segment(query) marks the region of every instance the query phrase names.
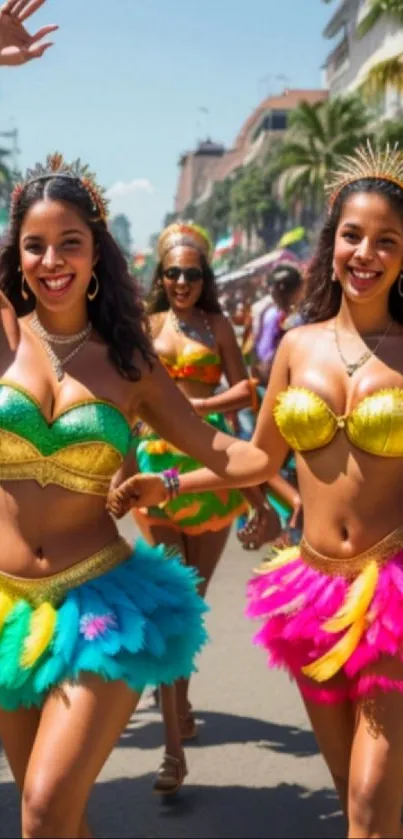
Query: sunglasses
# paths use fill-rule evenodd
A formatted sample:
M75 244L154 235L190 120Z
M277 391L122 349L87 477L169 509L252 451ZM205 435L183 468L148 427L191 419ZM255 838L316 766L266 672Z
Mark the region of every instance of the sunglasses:
M182 268L176 266L172 266L163 271L164 275L166 279L177 282L182 275L186 282L191 283L195 283L201 281L203 278L203 274L202 270L196 267Z

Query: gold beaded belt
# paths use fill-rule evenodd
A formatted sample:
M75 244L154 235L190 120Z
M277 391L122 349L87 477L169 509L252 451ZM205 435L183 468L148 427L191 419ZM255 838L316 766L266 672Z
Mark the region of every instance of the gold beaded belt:
M366 551L350 558L334 558L328 557L318 552L310 546L303 536L300 545L300 556L308 565L325 574L333 576L340 575L347 578L352 578L358 575L365 567L369 561L375 560L380 567L403 548L403 526L400 526Z
M62 600L68 591L111 570L129 557L132 552L131 546L123 538L119 538L91 556L78 562L69 568L46 577L34 578L16 577L0 571L0 591L10 596L13 600L24 599L37 608L43 601L56 604Z

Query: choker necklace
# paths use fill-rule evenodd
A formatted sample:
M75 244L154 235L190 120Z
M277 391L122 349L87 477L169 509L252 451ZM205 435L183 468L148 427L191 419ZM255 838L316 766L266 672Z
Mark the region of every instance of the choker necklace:
M90 321L85 328L79 332L72 335L54 335L48 332L39 320L36 311L29 322L32 329L42 341L45 350L58 381L62 381L64 374L64 368L81 349L89 338L92 330L92 325ZM76 343L74 349L61 359L56 354L51 345L52 343L62 345L66 345Z
M376 353L384 339L386 338L389 333L392 326L392 320L388 323L384 331L378 340L373 350L369 349L369 348L354 362L349 363L344 356L341 349L339 339L338 329L337 327L338 319L336 318L334 326L334 329L336 345L340 358L346 370L348 376L350 377L372 357L376 355Z
M207 342L194 327L179 319L175 312L171 308L169 311L171 320L176 333L184 335L193 340L200 343L205 343L213 348L216 343L214 335L206 315L202 310L198 310L198 312L205 328L208 338Z
M80 331L76 333L67 335L59 334L54 334L47 331L40 321L36 311L35 311L30 321L30 324L37 334L46 339L49 343L61 345L67 345L79 342L88 336L92 329L91 321Z

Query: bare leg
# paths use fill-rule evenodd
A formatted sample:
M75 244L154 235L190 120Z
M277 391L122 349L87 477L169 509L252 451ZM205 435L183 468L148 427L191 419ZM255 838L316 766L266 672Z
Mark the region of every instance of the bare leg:
M22 708L14 712L8 712L0 710L0 735L9 764L18 789L22 793L27 768L35 740L40 720L40 711L36 709L26 709ZM83 817L80 829L79 839L92 839L86 818Z
M354 732L354 724L355 710L353 704L347 700L343 702L331 704L319 703L308 700L302 695L303 700L321 753L331 774L340 799L344 814L347 819L347 809L350 759ZM328 688L341 688L345 683L345 677L341 675L335 677L326 684Z
M176 685L162 685L159 689L159 699L164 724L165 754L159 769L154 787L155 791L164 794L177 792L180 787L187 772L186 762L182 744L179 719L176 698ZM177 549L179 555L184 559L186 550L183 535L169 527L150 527L146 517L137 511L134 515L137 525L145 539L152 544L163 544Z
M74 839L90 835L84 823L84 812L92 786L121 733L124 729L140 697L121 682L106 682L89 673L80 683L75 685L67 684L49 697L44 706L38 730L25 777L22 815L24 839L35 837L60 839L65 838Z
M225 528L215 533L209 532L196 536L185 536L186 550L186 563L196 569L203 580L199 587L200 596L205 597L209 584L227 543L231 528ZM182 724L182 735L187 732L190 736L185 739L192 739L194 728L191 724L187 725L185 720L189 719L190 704L188 696L189 688L189 680L178 680L177 685L177 706L179 715L184 724Z
M183 749L181 741L179 722L176 704L176 690L175 685L170 686L164 685L159 688L160 703L165 729L165 744L167 753L176 759L181 759L183 756ZM163 544L168 547L177 549L179 555L185 559L185 555L186 549L183 534L172 529L167 526L163 527L150 527L146 518L136 511L135 518L136 522L144 538L152 544Z
M174 530L168 526L150 526L146 518L141 513L135 512L135 520L144 537L153 544L164 544L168 547L176 547L186 563L196 568L203 580L199 588L200 594L204 597L209 583L228 539L230 529L226 528L216 533L209 532L198 536L189 536ZM164 722L166 753L178 760L182 760L182 765L186 771L182 743L182 739L192 739L196 732L195 724L190 712L191 708L188 698L189 680L179 680L175 686L161 686L160 691L161 708ZM172 786L178 778L178 772L170 771ZM157 785L160 780L157 776Z
M357 704L356 732L354 737L351 760L348 809L349 817L349 839L372 839L372 837L401 837L401 815L403 796L403 695L398 690L386 693L378 692L372 700L363 701ZM403 682L403 664L396 660L385 658L373 666L368 668L367 674L376 674Z

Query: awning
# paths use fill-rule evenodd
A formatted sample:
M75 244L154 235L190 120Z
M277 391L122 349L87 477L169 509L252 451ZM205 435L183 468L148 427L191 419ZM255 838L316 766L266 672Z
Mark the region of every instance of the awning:
M217 283L221 286L237 280L249 278L256 274L267 269L273 269L275 265L281 262L286 262L298 265L302 264L298 258L292 251L282 248L271 251L262 256L251 261L240 268L221 276L217 278Z

